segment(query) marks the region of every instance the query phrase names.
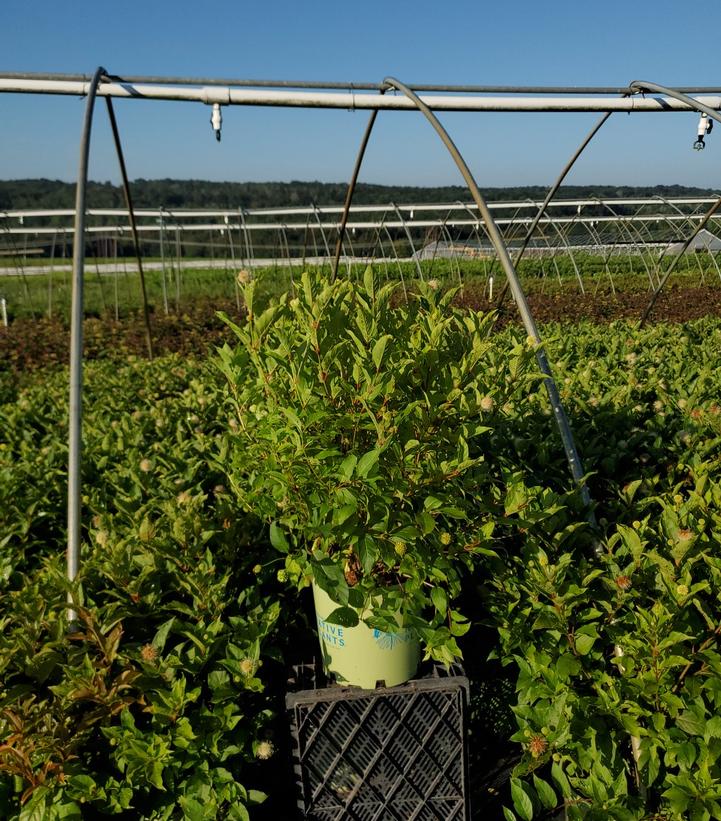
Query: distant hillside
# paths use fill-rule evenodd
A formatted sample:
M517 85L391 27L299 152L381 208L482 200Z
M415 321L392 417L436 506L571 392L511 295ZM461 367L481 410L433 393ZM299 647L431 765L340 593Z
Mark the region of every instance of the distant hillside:
M315 204L320 205L343 204L347 183L293 182L252 182L240 183L193 180L149 180L139 179L132 182L132 193L136 207L195 208L257 208ZM74 206L75 184L45 179L0 181L0 210L30 208L70 208ZM419 187L358 184L354 200L358 204L380 203L445 202L471 199L467 189L461 186L435 187ZM559 196L566 198L589 197L706 196L717 193L709 189L672 185L641 187L600 185L596 186L563 186ZM88 189L88 207L123 207L122 189L109 183L90 182ZM488 200L515 200L544 198L547 189L541 186L482 189Z

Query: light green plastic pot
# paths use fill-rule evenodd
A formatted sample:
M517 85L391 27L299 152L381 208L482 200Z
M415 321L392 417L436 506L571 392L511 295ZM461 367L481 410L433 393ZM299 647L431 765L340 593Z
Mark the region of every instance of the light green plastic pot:
M328 623L327 618L339 605L314 583L313 590L321 652L325 671L339 683L370 689L380 686L392 687L410 680L416 673L419 664L420 646L418 639L410 630L399 628L398 632L388 633L372 628L361 621L357 626L351 628Z

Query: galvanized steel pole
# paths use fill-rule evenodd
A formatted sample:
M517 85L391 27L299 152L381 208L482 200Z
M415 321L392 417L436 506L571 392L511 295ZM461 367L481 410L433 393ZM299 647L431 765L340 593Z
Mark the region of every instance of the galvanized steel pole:
M98 67L88 88L83 127L81 138L78 177L76 190L73 261L71 318L70 358L68 488L67 507L68 528L66 561L67 565L67 576L70 582L74 581L79 569L81 518L81 463L83 352L83 298L85 243L85 206L92 121L97 88L106 72L104 68ZM77 619L72 594L68 593L68 621L71 626Z

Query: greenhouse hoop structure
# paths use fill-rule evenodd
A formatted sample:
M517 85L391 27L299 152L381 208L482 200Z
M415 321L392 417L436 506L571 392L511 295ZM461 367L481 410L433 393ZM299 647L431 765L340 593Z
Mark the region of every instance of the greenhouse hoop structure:
M704 87L672 88L646 81L634 81L625 87L532 87L407 85L390 76L379 83L326 83L286 81L115 76L100 67L91 75L0 73L0 92L81 96L86 97L74 212L73 216L73 283L71 324L67 575L74 581L79 567L81 515L80 469L81 461L84 261L87 224L92 214L86 207L87 176L94 108L97 97L105 98L123 184L127 216L136 254L142 290L148 353L152 357L152 341L139 239L141 211L135 212L112 100L174 100L213 106L211 123L218 138L222 124L221 107L230 105L366 110L371 112L351 175L341 218L324 225L319 209L312 209L328 258L331 254L328 238L335 239L331 276L336 277L348 233L363 227L376 230L377 221L367 226L350 221L353 195L378 112L421 112L452 157L468 189L472 202L463 206L465 224L476 232L476 253L493 252L507 279L498 303L510 288L542 374L571 473L578 486L592 524L593 512L577 447L533 316L516 270L525 252L535 252L541 231L551 227L557 236L569 235L559 219L548 221L549 206L573 166L613 113L657 112L666 113L695 111L707 119L721 122L721 89ZM445 112L597 112L602 115L564 167L542 203L532 203L530 217L515 226L517 240L502 232L502 217L496 219L459 150L436 115ZM705 210L692 219L686 214L664 214L663 221L684 226L676 237L670 265L651 282L652 294L641 321L646 321L662 289L688 249L705 230L715 242L713 218L721 206L721 197L701 203ZM389 212L410 242L413 259L418 259L410 227L419 204L405 219L402 208L392 204ZM574 226L585 225L601 239L602 214L585 221L581 216L585 203L579 203ZM642 220L618 221L617 233L639 239ZM221 214L226 230L253 232L239 211L237 224L232 215ZM429 253L449 252L449 247L436 245ZM74 623L76 616L69 599L69 621Z

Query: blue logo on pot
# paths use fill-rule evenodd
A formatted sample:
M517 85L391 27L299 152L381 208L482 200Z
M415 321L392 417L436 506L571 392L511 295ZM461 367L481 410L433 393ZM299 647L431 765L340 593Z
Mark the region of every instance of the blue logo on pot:
M374 628L373 635L376 642L381 649L392 649L399 644L409 641L411 637L411 631L407 629L392 633L387 633Z

